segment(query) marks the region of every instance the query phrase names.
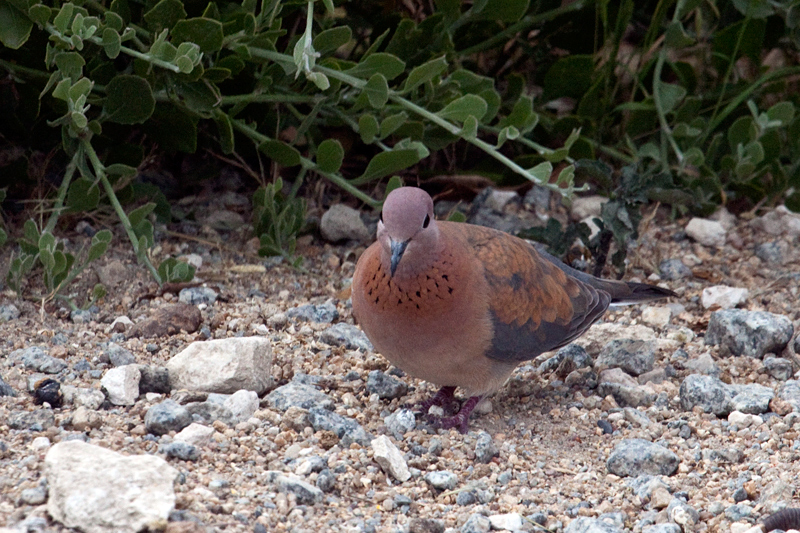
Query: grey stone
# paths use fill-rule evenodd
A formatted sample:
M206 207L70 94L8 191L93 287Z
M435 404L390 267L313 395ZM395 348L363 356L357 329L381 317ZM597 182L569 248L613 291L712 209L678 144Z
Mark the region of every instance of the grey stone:
M406 394L408 387L405 383L379 370L373 370L369 372L366 385L366 389L369 394L377 394L382 399L394 399L399 398Z
M687 531L691 530L694 525L698 523L699 519L699 512L682 500L678 498L673 498L670 502L667 508L667 515L672 521L681 526Z
M630 374L637 376L653 369L655 359L656 345L655 341L646 341L630 339L614 339L606 344L601 351L595 363L597 367L615 367L620 368Z
M340 322L326 329L319 334L319 340L329 345L340 346L353 350L360 350L366 352L374 349L372 344L364 333L356 326Z
M29 488L22 491L20 495L20 501L26 505L42 505L47 499L47 492L46 488L40 486L40 487Z
M607 468L613 474L621 476L639 476L644 474L655 475L671 475L676 472L680 461L675 453L657 444L641 439L625 439L616 446L607 460Z
M476 513L471 515L463 525L460 530L461 533L488 533L491 529L491 524L488 517Z
M112 342L107 345L106 354L112 366L117 367L133 364L136 362L134 354L128 350Z
M770 264L779 265L783 263L785 254L788 250L788 246L781 241L769 241L756 246L754 254L766 263Z
M302 505L304 504L311 505L321 502L323 498L323 491L319 488L304 481L292 475L286 475L278 473L274 480L277 487L280 492L295 494L297 503Z
M735 394L731 387L717 378L711 376L692 374L685 378L680 387L679 392L681 407L688 412L696 406L702 407L705 412L721 416L731 413L731 400Z
M793 376L794 370L791 361L783 358L766 356L763 361L765 369L770 376L778 380L783 381L789 380Z
M435 489L442 491L447 490L453 490L456 486L458 482L458 478L456 474L448 471L432 471L425 475L424 479L428 483Z
M49 492L47 510L54 520L69 528L76 528L88 533L134 533L142 530L153 524L166 521L175 504L174 484L179 472L161 458L151 455L124 456L102 447L73 440L58 443L51 447L45 458L44 472L48 482Z
M209 305L214 304L218 296L214 290L208 287L189 287L182 289L179 293L179 302L191 305L197 305L204 304Z
M663 524L658 524L646 526L642 529L642 533L681 533L682 531L681 527L674 523L661 523Z
M622 533L622 529L604 521L595 518L585 517L579 517L574 520L564 529L564 533Z
M259 400L258 396L254 391L244 390L240 390L230 395L225 395L223 404L232 414L234 424L245 421L253 416L259 406Z
M649 501L656 489L663 488L669 491L669 487L663 482L659 476L645 474L635 477L629 478L624 481L625 485L631 488L638 497L644 501Z
M13 388L2 379L2 376L0 376L0 396L16 396L16 393Z
M70 312L70 318L73 323L78 324L88 324L92 319L92 313L88 310L79 309L75 309Z
M753 508L749 505L739 503L741 504L732 505L725 509L724 513L726 518L732 522L737 522L751 517L753 512Z
M7 423L11 429L28 430L41 432L55 425L55 417L52 409L39 409L32 411L13 411L9 417Z
M321 323L331 323L339 318L339 314L334 303L328 302L318 305L310 304L306 304L295 307L286 311L286 315L290 318L295 318L303 321Z
M228 425L232 425L236 422L234 416L230 409L222 403L211 401L203 402L191 402L186 404L185 407L192 417L192 421L209 425L218 420Z
M712 313L704 340L707 345L720 345L720 349L729 351L733 355L745 355L761 358L767 353L780 353L792 338L793 328L791 321L786 316L760 311L750 311L735 309L728 309Z
M683 263L680 259L674 258L662 261L659 266L659 269L661 277L666 280L676 280L685 278L689 278L693 276L692 270Z
M167 399L149 408L145 415L144 421L147 432L156 435L162 435L174 431L178 432L192 423L192 415L187 408L170 399Z
M168 457L175 458L187 461L197 461L200 457L200 453L197 447L189 443L178 441L165 444L159 446L159 452L163 453Z
M527 207L533 207L543 211L549 210L550 206L550 201L552 194L550 190L544 187L535 184L525 195L523 199L523 204Z
M582 346L572 343L562 348L553 356L549 358L539 365L538 370L539 374L555 371L565 359L570 359L574 364L574 368L594 367L594 363L591 357Z
M272 355L270 339L258 336L236 337L200 342L194 342L178 354L170 359L166 366L169 372L170 385L171 389L182 389L230 394L242 389L255 391L259 395L269 388L272 382Z
M402 408L392 413L384 419L384 423L392 434L397 436L413 430L416 426L416 419L414 413L409 409Z
M469 506L475 504L477 501L477 497L473 491L463 491L459 492L456 498L456 504L460 506Z
M315 484L317 488L324 492L328 492L332 491L335 487L336 478L334 474L328 469L323 469L318 475L317 479Z
M686 369L696 373L704 374L717 377L721 374L721 370L714 360L710 353L707 352L700 355L699 357L685 361L683 365Z
M774 397L774 392L771 388L756 384L748 384L744 385L730 385L735 395L731 400L730 411L738 411L748 414L760 414L769 411L769 403Z
M690 220L685 229L687 235L701 244L708 246L720 247L724 245L726 240L726 231L723 225L716 221L695 217Z
M495 457L499 455L499 451L494 444L491 435L483 430L479 434L476 440L475 454L477 462L484 463L488 463Z
M800 412L800 381L796 380L789 380L784 383L781 386L778 390L778 397L788 403L792 406L793 411Z
M56 374L68 367L67 363L61 360L48 355L41 347L35 346L24 349L16 350L10 354L10 358L20 360L26 368L49 374Z
M8 322L16 319L20 317L20 312L18 308L13 304L2 304L0 307L0 323Z
M137 365L140 371L139 394L142 395L152 392L152 393L167 394L170 392L169 377L169 372L166 367L143 365Z
M322 216L320 222L320 232L325 240L332 242L338 242L344 240L348 240L367 241L370 236L369 231L360 217L360 213L356 210L348 206L341 204L334 204Z
M312 407L309 411L309 418L315 431L326 430L335 432L345 446L356 443L362 446L368 446L372 439L370 434L357 422L354 419L342 416L320 407Z
M414 518L409 521L408 532L411 533L444 533L445 529L444 522L440 520L425 518Z
M105 374L101 380L101 385L111 403L115 405L133 405L138 397L139 393L139 383L141 374L137 365L127 365L109 369Z
M270 406L280 411L285 411L292 406L307 410L313 407L320 407L326 409L333 409L334 405L332 399L324 393L310 385L306 385L292 381L270 392L265 398L266 403Z

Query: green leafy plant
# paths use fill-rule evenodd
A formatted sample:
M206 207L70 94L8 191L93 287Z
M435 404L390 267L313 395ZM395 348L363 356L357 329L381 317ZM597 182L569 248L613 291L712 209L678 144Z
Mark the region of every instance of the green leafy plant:
M260 243L259 254L267 256L282 256L295 267L299 267L302 262L302 257L295 257L296 237L304 225L306 206L304 200L295 196L296 190L288 195L282 194L283 182L279 177L275 182L258 189L253 197L253 223L256 234L260 236Z

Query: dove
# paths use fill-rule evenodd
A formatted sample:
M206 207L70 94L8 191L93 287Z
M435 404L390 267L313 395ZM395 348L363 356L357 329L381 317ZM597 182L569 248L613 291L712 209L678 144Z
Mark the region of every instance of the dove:
M494 229L469 224L434 220L433 199L420 188L403 187L393 190L385 200L377 231L377 239L358 259L351 287L353 315L379 354L406 373L440 387L439 391L420 406L425 413L434 405L442 407L447 415L433 420L437 427L467 431L470 414L481 399L502 387L519 364L566 345L586 331L614 303L630 303L675 296L671 290L645 284L600 279L571 268L522 239ZM455 397L456 387L464 390L468 397L460 406Z

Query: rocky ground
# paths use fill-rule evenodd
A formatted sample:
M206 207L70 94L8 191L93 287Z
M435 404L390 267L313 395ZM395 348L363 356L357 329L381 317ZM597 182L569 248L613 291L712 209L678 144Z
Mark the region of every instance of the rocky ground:
M201 285L160 294L123 244L115 247L74 285L79 298L100 279L110 294L86 313L17 299L8 289L0 297L0 520L11 531L134 531L144 528L174 532L215 531L339 531L480 532L498 530L589 532L744 531L766 515L793 504L800 471L800 387L797 375L800 268L800 218L780 208L738 217L719 212L712 220L671 220L665 210L648 211L639 246L632 252L628 278L664 285L680 295L671 302L615 309L573 345L521 366L505 388L481 404L467 434L430 429L405 406L422 400L434 390L386 364L354 324L345 290L364 242L329 243L307 236L300 243L307 273L256 256L245 230L224 233L208 221L191 235L163 237L156 255L182 255L197 265ZM504 194L483 194L470 211L471 219L512 229L540 223L549 216L567 217L539 191L522 198ZM350 210L322 217L322 234L332 239L369 234ZM572 206L572 216L581 220L596 211L598 203L589 198ZM208 205L218 219L237 220L229 205ZM87 237L75 234L68 245L79 247Z

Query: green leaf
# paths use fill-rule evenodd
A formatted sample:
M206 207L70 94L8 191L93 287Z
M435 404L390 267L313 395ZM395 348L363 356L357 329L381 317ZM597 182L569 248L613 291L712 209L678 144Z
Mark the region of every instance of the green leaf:
M155 108L155 98L148 82L144 78L133 75L116 75L106 87L107 96L104 107L104 112L110 121L122 124L138 124L143 123L152 115Z
M192 108L195 104L192 100L184 99L183 104L190 108L190 113L170 104L161 104L157 105L154 113L145 126L145 130L152 139L159 144L159 148L170 151L180 151L186 153L194 153L197 148L197 118L191 114Z
M272 139L263 142L259 145L258 149L280 165L286 167L291 167L300 165L301 161L301 156L299 151L295 148L281 141Z
M51 8L42 4L35 4L29 8L28 13L29 16L33 22L43 27L49 20L52 14Z
M377 120L373 114L362 114L359 118L359 133L363 142L368 145L373 142L379 130L379 125Z
M52 266L50 269L51 275L56 276L65 272L68 266L68 262L67 257L62 251L56 250L53 254L53 259L54 261Z
M527 11L531 0L489 0L482 2L484 4L480 12L480 18L494 21L511 22L515 22L521 19Z
M694 44L694 39L687 34L681 22L676 21L669 24L665 33L665 43L668 48L675 49L685 48Z
M214 52L221 50L224 36L223 27L221 22L211 19L199 17L178 21L172 29L172 40L174 44L185 42L192 42L198 45L203 53Z
M102 44L107 56L112 59L116 58L119 54L121 49L121 40L119 34L116 30L109 28L104 28L102 36Z
M55 238L51 233L47 232L43 232L40 236L38 240L38 248L40 253L44 251L54 251L56 246L56 242Z
M385 53L373 53L363 60L356 66L344 71L345 74L364 79L368 79L377 73L382 74L387 80L391 80L405 71L405 63L394 55Z
M182 0L160 0L151 10L144 14L144 19L148 27L154 31L159 33L163 28L171 29L178 21L186 18L187 14L184 8Z
M326 139L317 147L316 161L317 165L323 172L334 173L338 171L342 164L344 156L344 150L340 142L334 139Z
M323 54L334 51L351 40L352 36L352 32L349 26L338 26L320 32L313 40L313 47L318 53Z
M375 73L369 80L363 89L372 107L376 109L381 109L387 104L389 93L388 83L385 77L379 73Z
M549 161L545 161L529 169L528 168L528 173L532 175L535 182L541 184L548 183L553 170L553 166Z
M436 114L447 120L465 121L470 115L479 120L485 115L488 107L486 101L482 98L476 95L471 94L467 94L451 102L443 109Z
M394 150L405 149L412 149L416 151L420 160L424 159L430 155L430 151L425 144L419 141L412 140L411 138L404 138L396 143L393 148Z
M70 2L67 2L62 5L58 13L54 19L53 23L56 28L62 34L66 32L72 19L74 9L74 5Z
M121 16L116 13L112 11L105 11L104 15L106 27L115 30L118 32L123 30L125 25L123 20Z
M696 167L700 167L704 164L705 160L705 156L702 150L698 147L692 147L684 153L684 157L687 164Z
M71 183L67 194L66 205L69 212L87 212L96 208L99 202L100 194L99 187L91 180L84 177L80 177Z
M526 133L532 130L538 124L538 116L533 110L533 103L531 98L523 95L516 102L510 114L499 121L499 126L502 128L513 126L517 128L520 133Z
M0 228L0 247L2 247L7 241L7 233L2 229L4 228Z
M518 138L520 134L519 130L514 126L506 126L499 132L496 148L502 147L506 140L514 140Z
M79 54L75 52L65 52L57 55L54 60L58 69L62 74L64 78L70 78L73 83L78 81L82 76L83 68L86 63L83 57Z
M73 84L70 88L68 93L69 99L75 102L82 96L88 96L92 88L93 84L89 79L84 77L79 80Z
M659 81L655 85L654 89L659 92L663 113L668 113L677 107L687 94L686 89L678 85Z
M768 17L774 13L774 9L768 0L733 0L733 4L735 7L741 14L754 19L763 19Z
M448 216L447 220L451 222L464 223L467 219L466 215L462 212L457 210L453 210L451 214Z
M328 15L332 15L333 14L335 10L333 2L333 0L323 0L323 3L325 7L328 14Z
M411 149L402 149L383 152L379 153L372 158L365 171L361 176L350 181L352 184L357 185L369 182L397 172L415 164L420 160L417 150Z
M216 110L214 118L218 129L221 148L224 154L230 154L234 152L235 147L233 126L229 116L220 110Z
M315 84L319 90L323 91L327 90L330 86L330 82L326 75L320 72L311 72L306 74L307 79Z
M92 239L92 242L87 257L87 262L91 262L102 256L106 251L111 240L111 232L107 230L102 230L96 234Z
M390 115L380 122L380 139L384 139L393 133L405 123L408 118L408 114L404 112L401 112L394 115Z
M156 206L156 203L150 202L139 207L133 210L127 215L130 222L132 226L138 226L146 217L152 213Z
M394 175L389 180L387 184L384 196L384 201L387 196L394 190L403 186L403 181L401 177Z
M592 79L594 72L594 57L590 55L570 55L560 59L548 69L544 79L544 91L543 100L547 101L566 96L579 100L588 91L592 84Z
M116 163L110 165L105 168L107 175L116 175L126 177L131 177L136 175L138 171L136 167L135 167L120 163Z
M412 69L404 85L403 92L408 92L440 75L446 70L448 65L445 57L443 56L429 61Z
M767 112L768 118L773 121L780 121L783 126L789 125L795 117L795 111L794 104L788 100L783 102L780 102L771 106Z
M467 139L473 139L477 138L478 126L478 121L474 116L470 115L464 120L462 129L459 133L462 138Z
M93 287L91 301L96 302L106 296L107 292L105 288L101 283L98 283Z

